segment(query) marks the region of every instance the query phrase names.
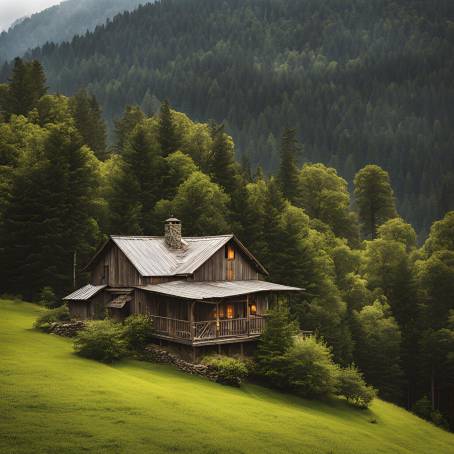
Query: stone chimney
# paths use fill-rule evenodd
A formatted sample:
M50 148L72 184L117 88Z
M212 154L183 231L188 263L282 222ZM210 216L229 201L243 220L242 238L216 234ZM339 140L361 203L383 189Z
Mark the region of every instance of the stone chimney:
M182 230L181 221L173 217L171 217L165 221L165 241L167 246L172 249L180 249L183 247L182 240Z

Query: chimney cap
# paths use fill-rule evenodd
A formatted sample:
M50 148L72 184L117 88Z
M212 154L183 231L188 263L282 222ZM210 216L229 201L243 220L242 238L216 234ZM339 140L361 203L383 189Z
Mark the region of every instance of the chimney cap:
M171 217L167 219L166 218L165 223L180 223L182 222L178 219L174 217Z

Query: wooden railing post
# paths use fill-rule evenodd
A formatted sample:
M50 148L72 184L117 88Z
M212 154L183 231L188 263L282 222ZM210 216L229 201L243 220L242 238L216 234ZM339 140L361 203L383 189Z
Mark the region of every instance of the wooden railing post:
M247 322L246 320L247 328L247 335L249 338L250 334L250 312L249 299L249 295L247 295L246 300L246 314Z

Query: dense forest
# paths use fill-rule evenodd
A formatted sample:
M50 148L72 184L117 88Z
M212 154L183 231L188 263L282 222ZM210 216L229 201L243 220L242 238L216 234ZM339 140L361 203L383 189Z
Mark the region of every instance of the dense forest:
M162 221L172 213L183 221L184 235L216 234L234 231L269 270L272 280L305 288L304 296L290 300L290 313L301 329L316 331L331 346L336 362L344 366L355 363L370 384L377 388L381 397L412 409L439 425L453 428L454 372L454 211L448 212L432 225L426 242L418 248L415 229L399 216L389 174L378 166L369 164L358 170L352 182L355 202L353 210L347 181L333 168L321 163L298 164L300 146L295 129L284 128L279 142L279 159L277 175L267 178L260 167L254 172L245 160L241 166L235 159L235 144L221 123L198 123L162 102L157 113L149 116L137 106L127 107L115 124L115 149L106 146L106 126L96 97L82 90L72 97L47 93L44 70L38 61L25 62L17 58L8 84L0 85L0 265L2 277L0 291L36 300L44 290L60 297L86 281L83 266L108 233L162 235ZM73 262L77 257L77 276L73 284Z
M454 3L449 0L380 0L371 2L366 0L226 0L222 2L207 0L165 0L121 15L93 32L60 45L46 44L29 55L42 61L52 90L71 96L81 88L86 88L97 97L104 111L110 130L126 104L138 104L146 114L154 113L159 106L158 100L168 99L175 108L200 121L214 120L225 125L226 131L235 139L238 157L249 161L254 169L259 163L267 175L275 172L279 165L280 132L287 126L295 128L302 146L297 162L320 162L336 168L341 176L351 183L356 172L367 163L375 163L388 171L398 198L398 212L413 224L422 241L432 222L454 207L454 128ZM5 82L12 65L6 65L0 77Z
M74 35L82 35L105 23L109 19L121 12L131 10L144 3L152 3L152 1L132 0L66 0L61 3L31 16L18 21L12 25L8 31L0 33L0 63L22 55L28 50L49 42L58 43L72 39Z

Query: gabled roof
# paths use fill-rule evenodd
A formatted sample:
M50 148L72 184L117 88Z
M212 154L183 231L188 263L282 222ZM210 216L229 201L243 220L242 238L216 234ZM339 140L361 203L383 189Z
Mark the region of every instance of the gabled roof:
M100 285L96 286L88 284L83 287L77 290L63 298L63 300L79 301L83 301L87 300L97 294L101 290L108 286L106 285Z
M259 280L246 280L244 281L173 281L155 285L150 285L143 287L137 287L143 290L164 295L195 300L208 300L219 299L261 292L277 292L304 291L300 288L287 286Z
M102 247L87 266L88 269L110 242L116 244L143 277L162 276L175 276L192 274L218 251L232 239L240 250L252 261L259 272L268 275L267 271L260 263L232 233L228 235L192 237L182 238L184 246L181 250L170 249L166 246L164 237L138 236L111 236L109 241Z

